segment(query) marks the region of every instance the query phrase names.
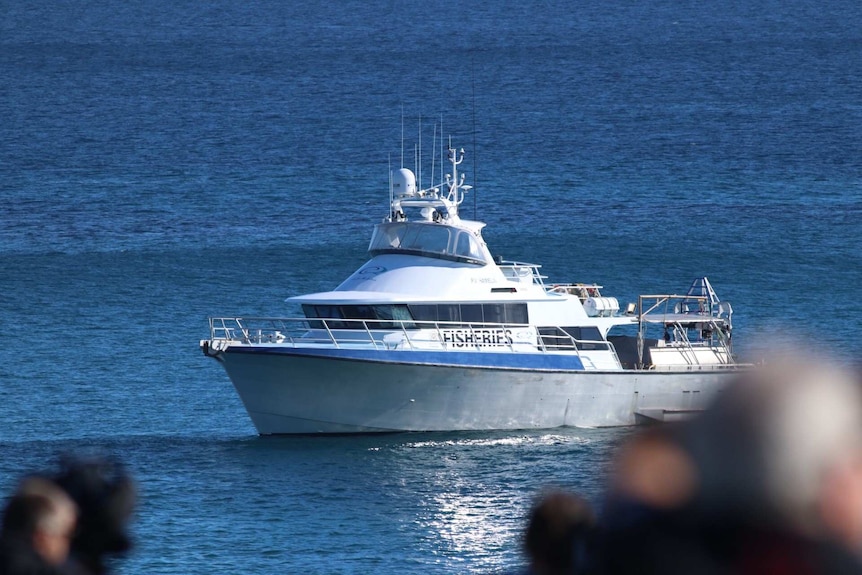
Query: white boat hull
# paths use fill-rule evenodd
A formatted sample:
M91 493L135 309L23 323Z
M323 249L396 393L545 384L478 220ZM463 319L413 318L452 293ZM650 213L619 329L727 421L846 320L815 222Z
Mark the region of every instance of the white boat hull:
M295 353L275 353L226 350L218 356L260 434L369 433L373 432L543 429L565 426L588 427L629 426L662 413L676 414L703 409L738 370L622 371L524 370L511 368L444 366L307 356Z

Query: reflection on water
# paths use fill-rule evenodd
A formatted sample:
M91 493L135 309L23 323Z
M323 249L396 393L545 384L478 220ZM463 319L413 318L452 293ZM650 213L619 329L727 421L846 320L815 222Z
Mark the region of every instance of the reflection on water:
M501 446L505 445L509 446L538 445L559 445L569 443L575 443L588 444L591 439L580 437L575 437L560 435L550 435L532 436L518 436L512 437L452 439L448 440L436 441L432 440L415 442L407 444L404 447L416 448L420 448L446 446L463 446L482 447Z
M607 458L619 438L628 432L624 430L594 430L562 429L551 432L472 434L423 434L416 438L391 446L392 453L418 474L403 486L416 489L415 509L411 511L411 530L421 534L420 547L423 551L435 555L440 563L452 566L465 562L480 572L520 562L520 538L529 509L538 493L548 486L566 486L596 499L601 491L601 478ZM397 473L410 472L405 467Z

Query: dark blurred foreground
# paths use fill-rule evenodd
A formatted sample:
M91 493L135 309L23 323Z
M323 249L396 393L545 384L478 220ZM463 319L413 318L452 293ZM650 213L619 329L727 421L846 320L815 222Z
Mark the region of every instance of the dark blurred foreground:
M120 463L106 459L68 459L61 461L58 469L24 477L15 492L8 498L4 509L0 534L0 575L105 575L111 572L111 563L131 550L132 542L126 529L136 502L136 487Z
M525 534L525 550L530 562L526 572L538 575L585 573L606 574L785 574L862 573L862 397L859 374L824 364L804 364L781 357L772 363L740 378L704 413L688 422L646 428L632 436L615 455L611 477L599 516L577 495L559 490L538 499Z

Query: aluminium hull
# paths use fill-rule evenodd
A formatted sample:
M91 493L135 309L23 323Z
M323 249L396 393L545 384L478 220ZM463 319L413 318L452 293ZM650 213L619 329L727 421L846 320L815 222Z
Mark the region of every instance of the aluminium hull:
M644 414L675 413L703 409L737 370L659 371L584 371L582 367L568 370L553 364L543 368L416 363L417 352L396 352L381 360L361 356L345 357L330 353L321 355L308 351L232 347L218 356L260 434L369 433L374 432L544 429L564 426L595 427L635 425Z

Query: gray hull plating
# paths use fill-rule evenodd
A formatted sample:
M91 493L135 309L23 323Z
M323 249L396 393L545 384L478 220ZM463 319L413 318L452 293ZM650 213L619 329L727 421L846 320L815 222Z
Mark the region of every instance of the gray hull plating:
M642 422L644 414L683 413L703 409L713 397L734 375L736 370L574 372L534 371L418 365L308 357L297 355L226 352L220 359L260 434L288 434L541 429L564 426L591 427L629 426Z

